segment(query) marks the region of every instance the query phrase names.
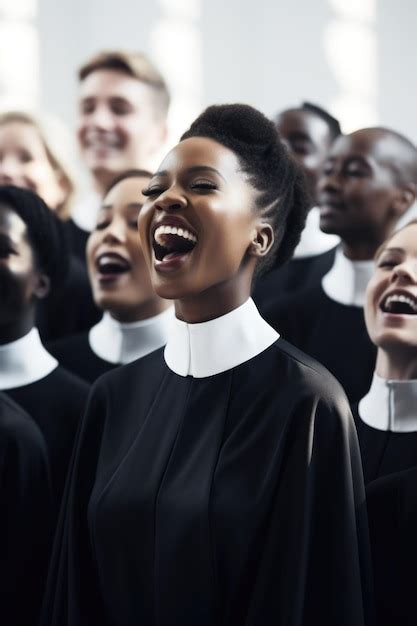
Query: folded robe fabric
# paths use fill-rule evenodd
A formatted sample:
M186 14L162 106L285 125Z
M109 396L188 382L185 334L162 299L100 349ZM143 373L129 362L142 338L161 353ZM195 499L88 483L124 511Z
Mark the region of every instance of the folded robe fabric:
M162 350L104 375L95 383L78 437L69 484L56 539L41 623L45 626L85 626L93 624L117 626L258 626L262 625L291 626L359 626L371 624L372 604L368 531L359 448L348 403L339 385L321 366L280 339L258 356L232 369L208 378L180 377L166 366Z

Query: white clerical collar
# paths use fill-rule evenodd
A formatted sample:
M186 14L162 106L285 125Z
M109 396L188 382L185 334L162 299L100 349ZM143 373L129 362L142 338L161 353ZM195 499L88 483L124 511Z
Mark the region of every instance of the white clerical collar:
M417 431L417 380L409 380L403 381L383 379L374 373L372 384L368 393L360 402L358 407L359 415L364 422L373 428L384 431L389 431L401 433Z
M326 234L320 230L320 212L319 207L313 207L309 212L307 216L305 227L301 235L300 241L295 250L294 254L294 258L303 258L313 256L324 253L338 245L340 238L335 235Z
M365 293L367 285L374 271L374 261L353 261L348 259L344 254L340 246L336 251L334 263L331 269L322 279L322 286L324 291L329 298L341 304L363 307L365 303Z
M21 338L8 344L0 345L0 390L5 390L19 387L30 384L42 379L51 373L58 365L56 359L49 354L42 344L40 338L38 330L34 327L30 332Z
M237 366L253 358L269 347L279 338L279 334L261 317L251 297L244 304L225 315L206 322L191 324L179 320L175 317L173 328L164 352L165 361L169 368L177 374L184 377L188 375L198 378L202 378L218 374Z
M96 225L97 217L101 203L101 197L96 191L90 191L73 204L71 211L71 217L75 224L81 229L87 232L93 231Z
M174 308L170 307L162 313L147 319L131 323L119 323L106 312L103 316L102 320L89 331L89 343L92 350L97 356L106 361L116 364L124 364L129 363L158 349L166 344L174 321Z

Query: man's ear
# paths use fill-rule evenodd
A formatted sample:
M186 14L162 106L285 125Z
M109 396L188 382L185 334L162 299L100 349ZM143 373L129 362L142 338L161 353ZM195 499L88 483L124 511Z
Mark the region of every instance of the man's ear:
M417 185L414 183L410 183L400 188L393 203L393 208L395 212L398 217L402 216L409 208L413 205L417 198Z
M267 255L274 243L275 238L274 231L270 223L265 222L261 222L253 234L252 242L250 248L250 253L251 255L259 258Z
M49 294L50 290L50 281L49 277L45 274L39 272L37 284L34 290L34 295L39 299L43 299Z

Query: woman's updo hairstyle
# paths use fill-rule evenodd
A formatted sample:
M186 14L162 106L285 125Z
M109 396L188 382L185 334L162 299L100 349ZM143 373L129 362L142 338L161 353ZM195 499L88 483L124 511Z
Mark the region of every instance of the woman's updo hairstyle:
M189 130L182 135L181 141L193 137L206 137L214 140L233 151L239 159L242 169L248 176L250 182L259 192L255 207L272 226L275 234L275 241L268 255L258 264L257 273L262 273L273 267L279 267L290 259L300 238L311 203L307 190L304 174L281 141L274 123L253 107L243 104L211 105L193 122Z
M42 199L31 191L9 185L11 186L0 186L0 205L9 208L17 214L26 225L29 242L32 248L38 269L49 277L52 293L55 288L62 286L68 276L69 262L69 246L65 231L65 226L48 207Z

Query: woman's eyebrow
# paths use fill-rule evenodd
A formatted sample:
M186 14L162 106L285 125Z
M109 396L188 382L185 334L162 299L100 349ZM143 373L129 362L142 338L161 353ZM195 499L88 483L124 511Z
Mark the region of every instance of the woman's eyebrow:
M188 172L191 173L207 171L210 171L215 173L219 176L226 182L226 180L224 176L216 168L209 166L202 165L200 166L194 166L187 169Z
M397 252L404 253L404 249L399 247L388 247L381 251L381 255L382 254L385 252Z
M198 166L193 166L189 168L186 169L187 173L194 173L199 172L210 171L215 173L219 176L226 182L226 178L222 175L220 171L213 167L209 166L201 165L196 165ZM154 174L153 178L160 177L164 177L168 176L168 171L166 170L162 170Z

